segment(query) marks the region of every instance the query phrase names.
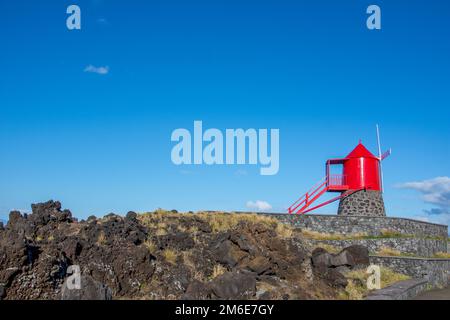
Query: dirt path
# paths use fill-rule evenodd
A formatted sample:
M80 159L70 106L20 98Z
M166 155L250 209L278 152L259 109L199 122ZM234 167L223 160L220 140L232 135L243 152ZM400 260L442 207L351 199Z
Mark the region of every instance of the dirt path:
M417 300L450 300L450 287L446 287L448 288L437 290L432 290L421 294L414 299Z

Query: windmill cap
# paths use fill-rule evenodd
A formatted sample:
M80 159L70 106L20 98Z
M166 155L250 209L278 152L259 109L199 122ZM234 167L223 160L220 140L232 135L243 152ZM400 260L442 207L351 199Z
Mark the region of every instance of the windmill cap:
M373 155L361 142L345 157L348 158L372 158L379 159L374 155Z

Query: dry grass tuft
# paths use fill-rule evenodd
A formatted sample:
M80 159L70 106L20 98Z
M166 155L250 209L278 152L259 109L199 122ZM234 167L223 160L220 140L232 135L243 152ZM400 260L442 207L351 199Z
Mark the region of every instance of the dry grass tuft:
M223 266L219 264L218 264L213 267L213 272L210 277L210 280L214 279L223 274L228 270Z
M450 259L450 253L444 252L438 252L434 254L433 257L435 258Z
M307 229L303 229L302 231L301 229L301 234L304 238L308 239L319 240L345 240L347 237L344 235L336 233L322 233Z
M382 229L380 233L381 233L380 238L406 238L413 237L412 235L404 234L401 233L397 231L388 229Z
M335 254L343 250L342 249L338 247L332 245L326 244L316 244L313 248L313 250L317 248L322 248L326 250L327 252Z
M192 270L194 270L196 267L195 263L193 262L192 255L192 248L191 250L183 251L182 253L183 263L187 266Z
M167 231L165 228L160 228L162 227L158 228L155 232L155 235L158 236L162 236L167 235L168 232Z
M345 289L345 290L340 293L339 298L347 300L361 300L367 295L369 291L366 285L369 274L367 274L365 269L364 269L347 272L345 275L349 280L348 284ZM393 284L397 282L407 280L411 278L403 274L397 273L390 269L385 267L381 267L381 288L384 288Z
M163 250L162 254L165 260L169 263L175 265L177 260L178 254L179 253L175 250L170 248L165 248L167 249Z
M102 230L99 234L99 235L97 239L97 245L105 245L107 242L106 236L105 235L103 231Z
M194 225L188 229L179 223L185 219L190 219L194 217L208 223L213 233L223 232L231 230L237 226L240 222L256 223L260 223L276 231L281 237L286 238L292 237L293 231L292 227L281 223L276 219L267 215L253 214L226 213L224 212L208 212L186 213L175 213L159 209L154 212L141 214L138 216L142 224L152 228L157 229L156 235L163 235L167 233L169 223L178 223L176 228L182 232L190 232L194 233L198 231L198 227Z
M172 212L161 209L157 209L156 211L143 213L138 215L138 218L142 224L147 225L145 226L158 227L164 228L166 227L165 222L169 221L175 218L180 216L180 214L172 213Z
M193 233L197 233L199 231L198 227L194 225L195 226L191 226L188 230L188 232Z
M152 241L148 239L143 243L146 246L150 253L153 253L157 251L157 245Z
M350 279L345 289L339 295L339 299L346 300L362 300L367 292L367 289L363 286L356 280Z
M382 247L378 250L377 255L386 256L402 256L402 253L398 250L392 248L386 247Z
M261 223L272 228L276 228L277 224L281 224L276 220L277 219L266 216L254 214L242 214L217 212L211 213L200 212L195 215L209 224L211 228L214 233L227 231L232 229L236 227L240 222Z
M191 250L183 251L181 255L183 260L184 265L186 265L192 273L194 279L198 280L203 282L205 279L203 272L199 270L192 258L194 254L192 248Z
M293 229L292 227L282 223L277 223L276 226L275 232L282 238L292 238L293 234Z
M370 235L366 233L362 232L348 234L330 233L322 233L306 229L303 229L301 232L304 237L308 239L321 240L351 240L372 239L376 239L399 238L414 238L414 236L407 234L403 234L394 230L385 229L381 230L380 235Z
M399 273L395 272L389 268L381 267L381 288L383 288L391 285L397 282L406 280L410 279L410 277L406 275Z

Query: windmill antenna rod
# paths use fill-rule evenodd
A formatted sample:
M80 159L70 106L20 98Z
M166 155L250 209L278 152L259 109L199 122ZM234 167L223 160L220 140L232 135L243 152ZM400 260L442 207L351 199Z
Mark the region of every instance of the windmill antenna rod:
M376 124L376 128L377 140L378 150L378 154L381 161L381 145L380 141L379 126L380 125Z
M381 190L382 194L384 192L383 179L382 162L381 156L382 158L381 151L381 144L380 140L379 127L377 123L376 125L376 130L377 138L378 150L379 158L380 174Z

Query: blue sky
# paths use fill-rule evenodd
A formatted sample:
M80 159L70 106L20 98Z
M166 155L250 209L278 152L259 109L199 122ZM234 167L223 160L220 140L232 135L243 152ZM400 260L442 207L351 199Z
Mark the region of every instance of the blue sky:
M5 218L11 209L29 210L31 203L57 198L78 217L118 212L153 210L158 207L182 210L245 210L248 201L266 201L276 211L281 211L323 177L325 159L345 156L360 140L375 153L375 124L380 123L384 147L393 147L393 155L384 162L385 200L388 214L444 222L450 221L449 143L450 71L450 3L446 1L330 1L171 1L106 0L86 1L17 1L0 1L0 218ZM192 129L194 120L202 120L205 128L280 128L280 170L276 176L259 176L259 166L176 166L170 161L171 133L176 128ZM382 31L369 31L366 27L366 7L377 3L382 9ZM82 11L82 30L70 31L66 28L66 8L71 4L78 4ZM318 212L334 213L337 205L331 205Z

